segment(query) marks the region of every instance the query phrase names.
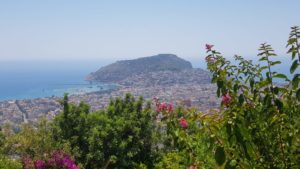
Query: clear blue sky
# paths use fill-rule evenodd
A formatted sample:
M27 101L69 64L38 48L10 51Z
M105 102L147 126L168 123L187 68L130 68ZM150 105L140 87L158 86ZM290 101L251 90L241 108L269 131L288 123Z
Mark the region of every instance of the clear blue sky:
M239 54L246 56L255 56L260 43L265 42L272 44L278 54L285 54L285 45L288 35L290 26L300 25L300 0L175 0L75 0L0 0L0 60L65 60L69 59L76 60L108 60L127 59L163 53L173 53L188 59L204 58L204 43L212 43L223 53L228 56Z

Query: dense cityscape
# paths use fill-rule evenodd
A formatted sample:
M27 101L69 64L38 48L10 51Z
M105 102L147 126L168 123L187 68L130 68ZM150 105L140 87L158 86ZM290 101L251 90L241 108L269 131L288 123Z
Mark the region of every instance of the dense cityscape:
M70 102L78 104L82 101L87 103L91 106L91 110L93 111L105 108L108 104L111 98L122 97L127 93L130 93L137 97L142 96L145 100L150 101L155 97L160 98L161 101L171 102L175 105L179 105L189 107L195 107L200 111L206 111L209 109L218 107L219 103L215 93L216 87L210 83L209 73L200 69L195 69L178 72L166 71L155 72L133 76L121 81L118 87L112 90L95 92L76 95L70 95ZM59 102L62 98L53 96L53 97L19 100L9 100L0 102L0 124L20 124L23 122L36 122L41 117L46 117L51 120L56 115L61 112L62 107Z

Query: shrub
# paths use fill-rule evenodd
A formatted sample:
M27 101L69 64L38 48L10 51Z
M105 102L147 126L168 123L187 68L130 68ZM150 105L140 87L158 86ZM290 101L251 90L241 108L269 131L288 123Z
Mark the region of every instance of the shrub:
M12 160L0 155L0 169L22 169L22 167L21 163L20 163L16 161Z
M66 95L63 101L64 110L55 120L56 127L55 138L62 143L68 142L71 147L73 153L76 161L82 164L84 168L137 168L138 166L151 167L156 156L154 130L154 115L152 112L150 103L144 104L144 100L140 98L136 101L134 97L129 94L128 93L124 99L118 98L112 100L106 110L91 112L89 110L89 106L81 102L78 106L68 103L68 98Z
M291 55L292 63L290 69L291 80L287 75L275 71L274 66L282 63L274 60L276 55L271 46L265 43L259 48L259 61L265 65L264 67L240 56L235 56L235 59L238 63L234 65L223 57L220 53L213 49L214 45L206 45L208 56L206 57L208 69L212 74L212 83L216 84L218 88L216 93L221 99L221 106L218 113L198 113L193 110L186 110L182 109L174 112L161 111L163 116L162 121L166 125L169 144L171 148L185 154L185 166L187 167L191 165L202 168L212 168L216 167L233 168L300 168L300 136L299 132L300 126L300 75L297 71L300 64L300 31L298 27L293 27L286 46L289 48L287 53ZM275 79L283 79L285 82L281 84L275 83Z

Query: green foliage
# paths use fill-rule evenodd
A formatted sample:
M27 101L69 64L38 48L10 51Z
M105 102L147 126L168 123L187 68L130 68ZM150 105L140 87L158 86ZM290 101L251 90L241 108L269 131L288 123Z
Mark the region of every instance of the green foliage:
M52 133L50 123L44 119L41 119L36 127L33 126L29 124L23 124L19 133L9 135L5 138L5 142L2 147L2 151L7 155L13 155L22 158L28 157L34 159L42 159L46 158L47 154L56 149L57 147L56 141L53 139L51 133Z
M22 166L19 162L12 160L9 159L0 155L0 169L22 169Z
M293 78L289 79L287 75L276 72L274 66L282 63L275 60L276 55L271 46L265 43L259 48L259 60L264 66L258 65L239 56L235 56L237 65L232 64L222 56L220 52L212 49L213 45L206 45L208 56L206 57L208 68L212 74L212 82L217 85L217 95L221 97L222 103L219 112L211 112L204 114L189 110L182 109L172 112L161 111L163 117L161 127L165 124L168 144L163 145L176 152L180 152L184 159L179 159L177 154L170 157L178 158L178 162L172 163L173 158L164 158L159 164L177 165L178 168L186 168L191 165L201 168L213 168L217 167L228 168L300 168L300 162L300 97L299 80L300 75L297 71L300 63L300 47L299 43L300 35L299 27L292 27L292 31L289 38L287 47L292 60L290 68ZM274 83L276 79L284 79L286 83L282 84ZM179 167L180 164L186 167Z
M136 101L133 96L127 94L124 99L118 98L112 100L106 110L91 112L89 106L84 103L80 103L78 106L73 104L68 104L68 99L67 95L62 102L65 110L55 119L55 123L56 127L54 137L60 142L69 144L77 162L81 163L86 168L134 168L140 166L152 167L155 156L154 121L154 117L149 103L144 104L144 100L140 98Z
M279 64L279 61L272 61L275 54L271 46L267 44L262 44L259 50L260 62L264 62L267 66L254 65L251 61L247 61L238 56L235 57L238 65L233 65L214 50L208 52L215 60L208 63L208 68L213 74L213 83L217 83L218 89L221 95L229 94L232 99L229 104L223 105L222 110L223 116L223 126L220 132L224 132L217 138L222 141L218 145L224 147L228 160L236 160L241 168L259 167L272 168L295 168L299 167L299 153L300 143L299 132L300 104L298 99L299 82L296 80L290 80L286 75L275 72L273 66ZM291 73L296 72L300 58L299 53L299 28L294 26L287 46L291 47L287 53L292 53L292 58ZM274 85L274 78L286 79L287 83L282 85ZM216 160L219 165L221 160ZM265 76L261 73L266 71ZM296 78L300 76L295 73Z
M184 153L176 152L170 152L163 156L163 157L160 162L155 165L155 168L158 169L182 169L186 168L185 161L185 155Z
M129 94L122 98L112 99L106 109L91 112L89 105L82 102L78 105L70 104L66 94L62 102L63 112L56 117L53 123L42 119L36 127L28 124L23 125L19 133L14 133L5 128L0 131L0 168L21 168L20 164L8 157L16 157L20 159L28 158L33 161L37 159L46 161L53 150L62 150L74 156L76 163L80 163L81 168L91 169L98 168L155 168L160 169L165 168L169 169L178 168L223 168L227 169L236 168L300 168L300 76L299 72L300 58L300 28L293 27L287 43L288 52L291 56L290 76L275 71L274 66L282 63L276 60L276 55L271 46L265 43L260 45L258 57L261 64L255 64L250 60L246 60L240 56L234 56L237 64L233 65L218 52L213 49L213 45L206 45L208 56L206 57L208 69L212 74L212 83L216 84L217 88L216 94L221 98L221 107L205 113L199 112L195 109L178 107L174 111L172 104L160 103L159 99L155 99L156 110L158 114L153 113L150 103L145 103L142 97L137 100ZM282 84L275 83L277 79L285 80Z

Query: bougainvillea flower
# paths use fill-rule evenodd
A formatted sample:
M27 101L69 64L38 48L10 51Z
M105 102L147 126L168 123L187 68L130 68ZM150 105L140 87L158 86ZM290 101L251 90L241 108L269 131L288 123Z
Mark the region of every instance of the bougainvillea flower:
M40 160L35 161L34 165L35 165L35 168L39 169L48 168L56 168L73 169L79 169L79 168L71 158L69 155L60 150L53 152L50 158L44 161ZM26 161L25 162L25 168L28 169L26 168L30 169L34 167L30 167L31 166L26 167L26 162L28 163L29 160L28 160Z
M35 163L36 168L39 169L43 169L44 167L44 162L41 160L37 160Z
M227 93L227 94L222 96L222 103L226 105L228 105L231 101L232 99L229 93Z
M192 165L188 168L191 169L195 169L195 167L196 166Z
M206 50L211 50L212 49L214 45L206 44L205 46Z
M186 129L188 127L188 123L186 119L182 118L181 118L179 123L182 128Z
M159 112L164 112L171 113L173 110L173 104L164 102L160 103L157 103L156 106L156 111Z

